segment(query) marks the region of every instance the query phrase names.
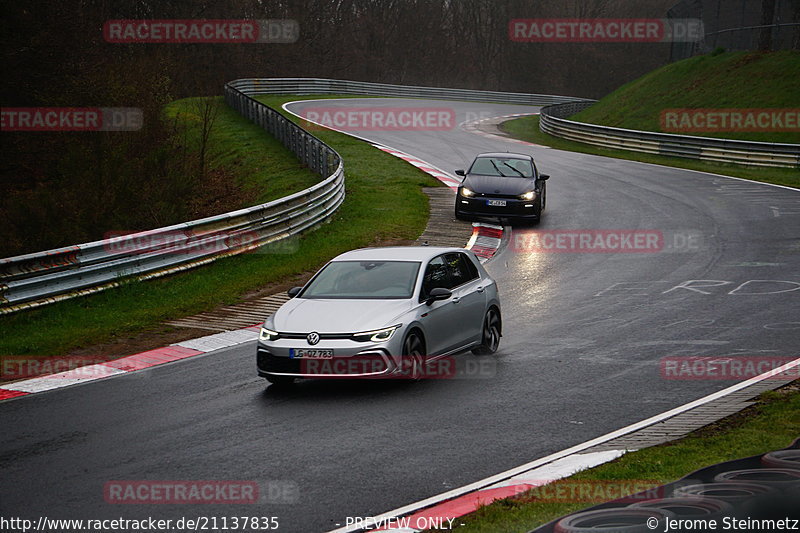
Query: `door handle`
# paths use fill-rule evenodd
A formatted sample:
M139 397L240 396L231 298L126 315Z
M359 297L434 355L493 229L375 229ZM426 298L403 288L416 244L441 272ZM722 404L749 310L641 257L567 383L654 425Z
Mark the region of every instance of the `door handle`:
M460 297L454 297L453 296L452 301L454 304L458 304L460 301Z
M476 289L476 291L480 293L484 292L484 287L482 286L478 286Z

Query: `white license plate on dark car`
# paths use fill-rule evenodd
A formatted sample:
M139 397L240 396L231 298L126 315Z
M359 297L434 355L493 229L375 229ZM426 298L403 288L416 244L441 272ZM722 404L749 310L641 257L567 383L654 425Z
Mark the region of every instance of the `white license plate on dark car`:
M299 359L333 359L333 349L290 349L290 358Z
M507 204L506 200L487 200L487 205L490 206L501 207L505 207Z

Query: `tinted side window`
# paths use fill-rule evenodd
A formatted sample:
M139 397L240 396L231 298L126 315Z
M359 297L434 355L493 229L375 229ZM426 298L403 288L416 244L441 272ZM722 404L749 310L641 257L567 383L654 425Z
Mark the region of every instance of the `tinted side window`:
M429 262L426 268L422 283L420 298L422 300L426 299L433 288L451 288L451 282L448 274L448 270L443 256L438 256Z
M470 274L470 280L477 279L481 276L480 275L478 269L472 260L464 254L459 254L462 258L463 263L467 268Z
M460 253L452 253L446 255L447 266L451 281L451 288L456 287L477 278L478 274L477 269L466 256Z

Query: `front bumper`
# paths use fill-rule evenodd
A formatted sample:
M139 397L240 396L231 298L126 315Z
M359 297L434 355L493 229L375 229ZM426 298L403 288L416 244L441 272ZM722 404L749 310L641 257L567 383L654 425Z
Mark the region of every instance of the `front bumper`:
M505 217L526 218L539 218L539 213L537 206L538 199L526 201L517 199L480 197L476 198L467 198L460 195L456 197L456 213L468 216ZM492 206L488 205L488 200L501 200L506 202L506 206Z
M259 376L264 377L271 375L304 378L356 378L379 377L402 372L399 356L390 355L400 353L400 341L395 340L397 333L387 343L361 343L346 339L325 339L312 348L317 349L333 349L333 357L329 359L298 359L291 356L290 352L292 348L308 348L304 341L285 339L269 342L259 341L257 347L257 364Z

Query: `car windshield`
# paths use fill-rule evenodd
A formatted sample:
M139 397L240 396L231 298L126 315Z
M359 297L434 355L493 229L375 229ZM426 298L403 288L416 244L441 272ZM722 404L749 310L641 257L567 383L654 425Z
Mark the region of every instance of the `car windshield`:
M304 298L331 299L408 299L412 297L420 266L420 262L408 261L335 261L328 264L310 283L298 297Z
M505 157L477 157L473 163L469 171L470 174L476 174L490 176L517 177L529 178L533 177L533 169L530 161L524 159Z

